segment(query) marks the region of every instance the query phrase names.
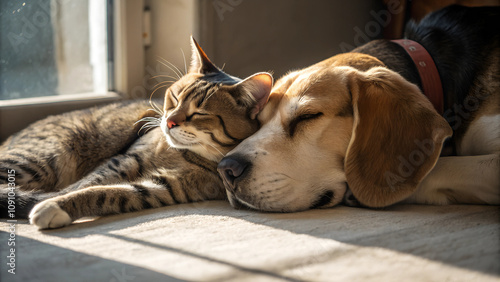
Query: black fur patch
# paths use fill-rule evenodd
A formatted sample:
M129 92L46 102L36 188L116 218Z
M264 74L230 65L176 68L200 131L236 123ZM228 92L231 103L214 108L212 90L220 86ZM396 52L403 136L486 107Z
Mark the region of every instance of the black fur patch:
M136 160L138 167L138 174L141 175L143 174L143 162L142 158L138 155L134 153L128 155L131 156Z
M167 190L170 195L172 199L175 204L178 204L179 202L176 198L172 188L170 184L166 178L162 176L153 176L153 182L162 186ZM163 203L162 204L163 206Z
M132 184L132 185L136 191L140 193L143 197L149 197L150 195L150 191L144 185L140 184Z
M119 200L119 205L121 213L125 213L129 210L127 210L128 198L124 196L121 196Z
M152 205L144 198L142 201L142 209L151 209L152 207Z
M321 207L326 205L332 201L334 195L333 191L330 190L325 192L311 205L311 207L309 208L313 209Z
M116 158L112 158L111 160L114 165L118 167L120 165L120 161Z
M108 164L108 168L116 173L119 173L117 169L114 168L112 164Z
M96 202L96 204L98 207L102 207L104 204L106 200L106 193L102 192L99 196Z

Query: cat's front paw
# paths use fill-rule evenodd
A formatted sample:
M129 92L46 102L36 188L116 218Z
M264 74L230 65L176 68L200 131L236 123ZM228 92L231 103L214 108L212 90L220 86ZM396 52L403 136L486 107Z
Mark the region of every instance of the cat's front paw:
M61 209L57 202L50 200L46 200L34 206L32 210L29 215L30 223L36 225L39 229L58 228L63 227L69 225L72 221L68 213Z

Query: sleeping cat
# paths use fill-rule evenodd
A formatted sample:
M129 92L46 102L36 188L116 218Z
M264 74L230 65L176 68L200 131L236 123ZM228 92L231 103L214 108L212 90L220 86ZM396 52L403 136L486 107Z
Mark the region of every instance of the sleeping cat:
M166 91L163 110L148 111L149 106L143 101L122 103L49 117L32 125L11 137L0 147L0 187L2 187L0 209L1 217L10 217L9 210L18 218L26 218L29 212L30 222L42 229L62 227L81 217L122 213L182 203L219 199L225 199L224 187L216 169L217 163L225 154L258 129L259 124L255 117L266 102L272 86L272 76L267 73L258 73L243 80L229 75L214 66L193 38L192 41L192 60L189 72L169 87ZM15 192L15 211L8 207L9 187ZM11 179L15 179L15 189L8 186ZM141 126L149 129L145 134Z

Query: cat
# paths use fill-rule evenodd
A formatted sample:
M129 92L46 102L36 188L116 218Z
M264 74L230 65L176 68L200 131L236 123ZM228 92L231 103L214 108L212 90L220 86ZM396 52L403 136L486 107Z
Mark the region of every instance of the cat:
M189 71L165 91L163 110L151 111L147 101L126 102L53 116L37 122L7 139L0 147L0 187L2 187L0 209L2 217L29 218L31 223L42 229L63 227L82 217L122 213L182 203L220 199L226 199L224 186L217 172L217 163L229 151L260 127L256 116L267 101L273 82L272 76L268 72L257 73L243 80L225 73L213 64L195 40L191 37L192 57Z

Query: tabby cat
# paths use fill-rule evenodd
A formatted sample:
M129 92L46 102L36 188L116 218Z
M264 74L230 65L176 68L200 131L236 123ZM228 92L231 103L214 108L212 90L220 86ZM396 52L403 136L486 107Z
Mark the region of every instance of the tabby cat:
M217 163L223 156L245 138L255 132L259 126L256 115L266 102L272 86L272 76L267 73L258 73L243 80L226 74L213 64L196 42L192 39L193 54L189 71L166 90L163 111L148 111L149 107L146 101L122 103L49 117L32 125L11 137L0 147L0 184L2 188L0 210L2 218L14 215L18 218L29 217L31 223L42 229L62 227L81 217L122 213L182 203L225 198L224 186L216 171ZM15 210L8 206L9 187L15 192ZM141 125L148 130L142 137ZM15 179L15 190L12 186L11 179Z

